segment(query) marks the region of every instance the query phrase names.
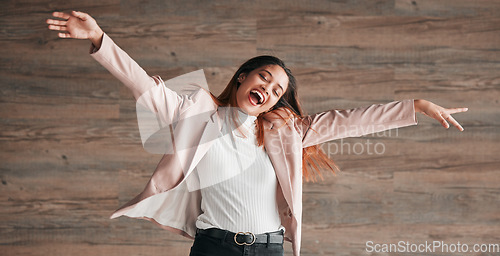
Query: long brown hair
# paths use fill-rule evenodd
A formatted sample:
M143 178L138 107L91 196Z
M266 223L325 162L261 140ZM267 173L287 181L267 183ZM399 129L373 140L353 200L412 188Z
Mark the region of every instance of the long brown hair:
M291 111L293 116L297 117L301 121L304 116L298 97L297 90L297 83L295 78L291 72L279 58L273 56L266 55L255 57L243 63L235 73L222 93L217 97L211 94L214 101L218 106L224 106L237 107L236 96L237 90L241 84L237 81L240 74L248 74L252 71L258 68L269 65L277 65L284 69L288 77L289 82L287 90L275 105L267 112L259 114L256 120L257 127L256 132L258 146L264 145L264 132L263 123L265 114L271 112L277 112L278 109L286 109ZM303 148L302 158L303 162L303 176L306 181L316 181L318 176L323 179L320 169L325 169L334 172L339 170L335 163L323 152L319 145L315 145L309 147ZM286 122L285 118L290 118L278 115Z

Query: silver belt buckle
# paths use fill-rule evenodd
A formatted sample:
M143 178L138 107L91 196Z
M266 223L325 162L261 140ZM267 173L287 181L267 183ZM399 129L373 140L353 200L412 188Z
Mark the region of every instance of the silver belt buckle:
M256 239L255 235L251 232L239 232L234 235L234 240L237 245L251 245L255 243ZM246 241L242 242L244 243L239 243L237 240L237 236L241 234L242 235L248 235L248 234L252 235L253 239L251 243L246 243Z

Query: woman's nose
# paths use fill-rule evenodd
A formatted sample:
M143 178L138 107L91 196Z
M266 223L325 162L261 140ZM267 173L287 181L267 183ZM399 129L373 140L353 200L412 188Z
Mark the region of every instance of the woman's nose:
M267 89L267 86L262 86L262 90L267 94L269 95L269 93Z

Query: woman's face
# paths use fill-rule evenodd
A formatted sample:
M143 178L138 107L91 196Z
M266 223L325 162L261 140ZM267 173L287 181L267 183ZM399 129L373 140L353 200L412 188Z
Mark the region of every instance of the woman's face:
M263 112L267 111L275 105L287 89L288 87L288 77L284 69L277 65L266 65L268 66L263 66L254 70L248 74L241 74L238 78L238 80L241 84L237 90L236 97L238 107L249 115L256 116Z

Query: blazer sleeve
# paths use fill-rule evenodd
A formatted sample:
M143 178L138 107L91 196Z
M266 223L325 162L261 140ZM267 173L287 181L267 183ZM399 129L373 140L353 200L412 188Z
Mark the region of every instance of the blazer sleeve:
M97 51L93 45L90 48L90 55L132 91L134 98L143 105L155 112L165 108L169 109L169 117L163 117L170 120L175 114L176 110L182 103L182 97L175 92L166 87L163 80L158 76L150 76L124 51L118 46L114 42L106 33L104 33L101 47Z
M414 99L408 99L410 100L396 101L385 104L374 104L369 106L346 110L332 110L307 116L298 122L299 127L302 132L302 140L303 147L308 147L332 140L350 137L358 137L364 135L391 129L413 125L417 125L417 121L414 106Z

